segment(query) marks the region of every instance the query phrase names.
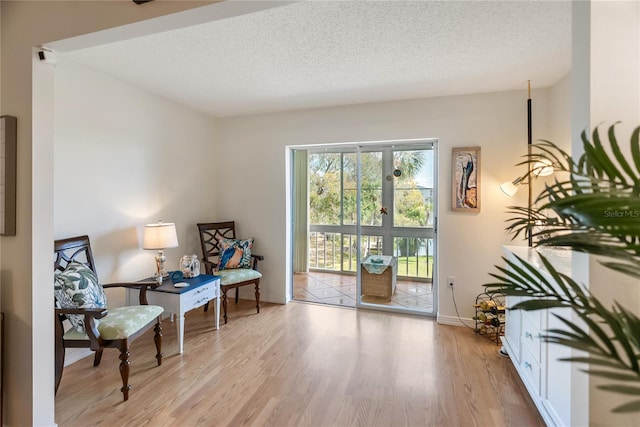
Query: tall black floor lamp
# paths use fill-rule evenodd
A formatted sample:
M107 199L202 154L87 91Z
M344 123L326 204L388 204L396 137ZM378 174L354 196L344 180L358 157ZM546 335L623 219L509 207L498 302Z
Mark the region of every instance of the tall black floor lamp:
M531 161L532 149L532 111L531 88L530 80L528 80L528 88L527 111L528 137L528 170L529 174L528 195L528 246L533 247L533 238L532 234L533 230L532 221L532 216L531 212L533 200L532 199L532 185L531 181L532 175L532 165Z

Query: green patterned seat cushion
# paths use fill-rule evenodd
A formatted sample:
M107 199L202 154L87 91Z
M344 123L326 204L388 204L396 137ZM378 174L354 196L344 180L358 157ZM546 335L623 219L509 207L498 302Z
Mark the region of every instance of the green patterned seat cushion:
M106 340L110 340L127 338L138 331L157 317L164 311L163 307L151 305L139 305L135 306L120 307L108 309L108 315L102 319L98 325L98 329L102 338ZM64 334L64 339L72 339L77 340L81 339L88 340L87 334L76 330L74 327Z
M219 270L213 273L221 278L221 285L229 285L250 280L257 279L262 277L261 273L255 270L249 269L233 269L229 270Z
M70 262L63 271L56 274L54 278L54 293L56 301L61 308L103 308L107 307L107 299L102 286L99 283L96 275L90 268L83 264L78 262ZM84 315L68 315L67 317L75 329L82 334L85 330Z

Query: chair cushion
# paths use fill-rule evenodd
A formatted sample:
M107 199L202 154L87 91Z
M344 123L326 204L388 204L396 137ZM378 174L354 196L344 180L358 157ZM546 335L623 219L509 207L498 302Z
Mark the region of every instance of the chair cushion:
M232 269L228 270L218 270L215 274L221 278L221 285L229 285L241 282L257 279L262 277L261 273L255 270L249 269Z
M105 308L107 305L107 299L102 286L98 282L96 275L90 268L83 264L78 262L70 262L65 269L65 270L56 274L54 280L54 294L57 302L61 308ZM76 330L81 333L85 332L84 315L67 315L68 319Z
M241 240L235 239L219 238L218 241L220 248L220 255L218 265L218 270L245 268L251 268L251 250L254 238L250 238Z
M102 318L98 326L98 330L102 339L109 340L128 338L135 333L161 315L164 310L162 307L151 305L139 305L135 306L120 307L109 309L106 317ZM64 334L64 339L85 340L90 339L86 333L77 331L75 328L72 328Z

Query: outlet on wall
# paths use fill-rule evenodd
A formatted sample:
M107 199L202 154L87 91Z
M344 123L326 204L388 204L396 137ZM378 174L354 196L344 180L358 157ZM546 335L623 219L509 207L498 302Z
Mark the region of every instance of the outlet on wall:
M451 276L448 276L447 279L447 283L449 287L453 288L455 284L455 277Z

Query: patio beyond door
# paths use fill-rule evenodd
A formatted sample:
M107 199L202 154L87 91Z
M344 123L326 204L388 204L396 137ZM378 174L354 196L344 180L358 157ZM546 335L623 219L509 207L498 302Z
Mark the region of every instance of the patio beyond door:
M297 271L294 275L294 298L317 302L435 315L435 310L432 284L435 264L435 201L435 144L431 140L409 145L370 145L340 149L305 152L307 168L307 181L308 235L306 241L307 260L306 271ZM302 245L301 239L296 239L297 247Z

